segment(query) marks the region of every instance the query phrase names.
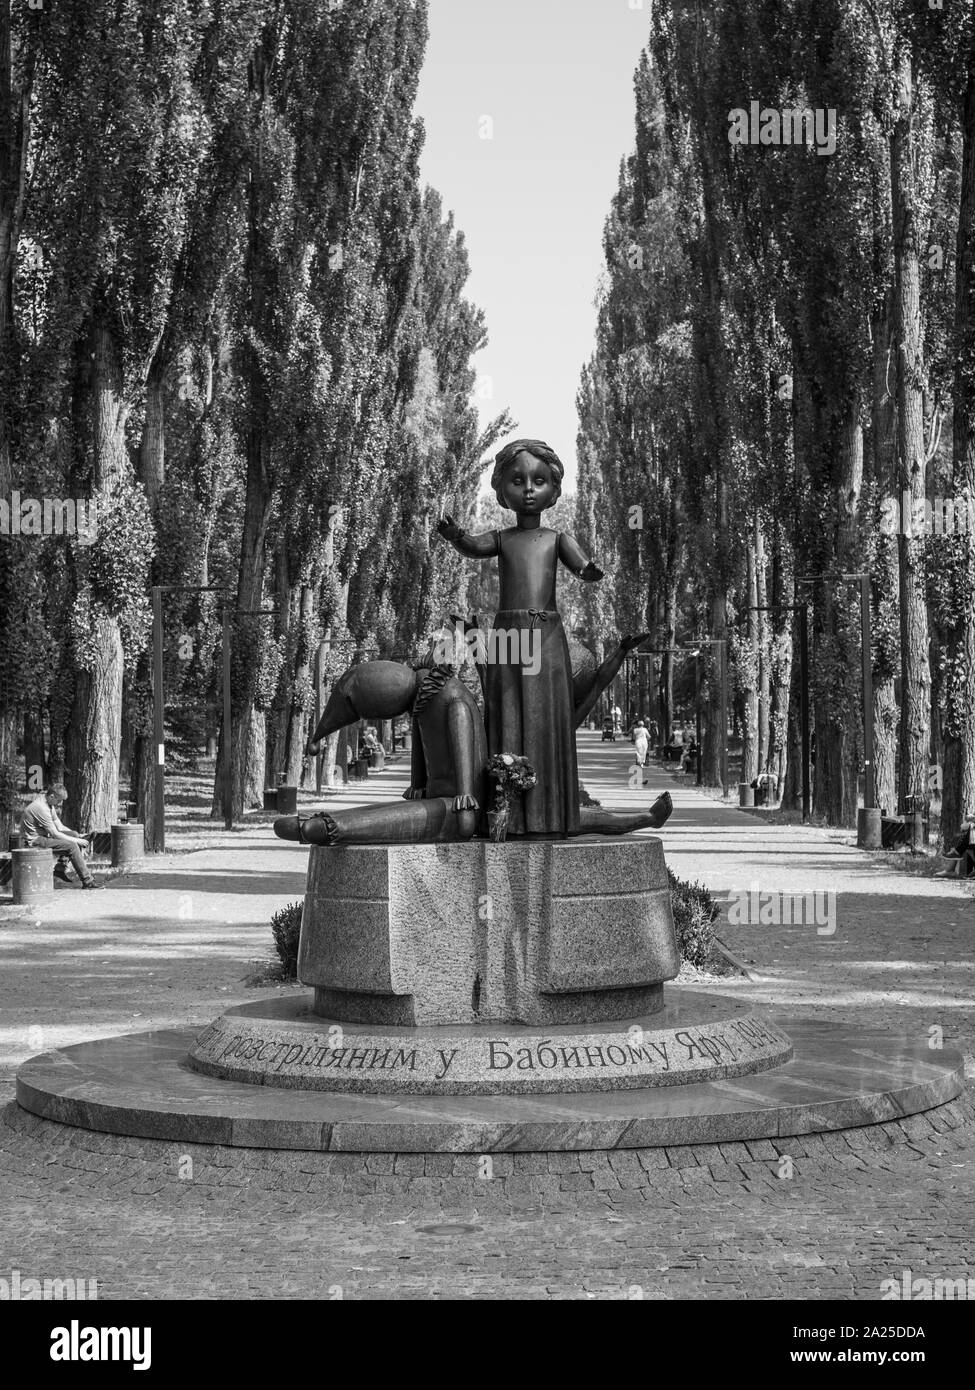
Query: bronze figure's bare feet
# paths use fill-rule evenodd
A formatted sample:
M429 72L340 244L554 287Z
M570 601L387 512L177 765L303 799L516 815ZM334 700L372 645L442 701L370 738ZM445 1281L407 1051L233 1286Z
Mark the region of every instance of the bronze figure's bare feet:
M332 845L336 843L338 838L338 828L333 817L323 811L308 817L293 816L277 818L274 823L274 834L280 838L304 844Z
M652 805L649 813L652 819L652 828L660 828L669 818L673 810L673 803L669 791L662 792Z

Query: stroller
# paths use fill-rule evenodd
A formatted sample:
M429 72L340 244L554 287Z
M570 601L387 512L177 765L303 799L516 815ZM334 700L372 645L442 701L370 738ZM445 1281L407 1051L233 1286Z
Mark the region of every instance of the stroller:
M613 718L610 715L603 719L601 741L616 741L616 730Z

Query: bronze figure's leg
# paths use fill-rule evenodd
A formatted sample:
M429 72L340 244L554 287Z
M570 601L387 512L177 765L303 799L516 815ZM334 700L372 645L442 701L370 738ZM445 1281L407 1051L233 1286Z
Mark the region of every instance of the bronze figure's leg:
M597 834L618 835L649 828L660 829L671 814L674 807L669 792L664 792L655 801L648 812L616 812L593 807L580 809L580 834Z
M457 838L456 815L452 809L452 800L447 798L434 798L325 812L320 812L310 817L281 817L274 822L274 832L280 838L304 843L324 845L401 843L428 843Z

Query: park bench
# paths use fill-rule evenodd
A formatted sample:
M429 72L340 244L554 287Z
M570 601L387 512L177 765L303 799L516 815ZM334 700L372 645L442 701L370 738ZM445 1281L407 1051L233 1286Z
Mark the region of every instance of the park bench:
M883 849L893 849L907 842L907 825L903 818L882 816L881 821L881 844Z
M910 846L913 842L921 844L928 843L930 831L930 798L908 798L907 813L903 816L888 816L885 809L881 817L881 846L885 849L894 849L901 845Z

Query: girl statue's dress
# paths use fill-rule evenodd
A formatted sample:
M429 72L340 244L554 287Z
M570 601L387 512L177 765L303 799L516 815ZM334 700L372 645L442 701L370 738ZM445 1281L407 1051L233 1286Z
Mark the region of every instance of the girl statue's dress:
M525 531L514 529L496 532L499 564L500 606L493 627L518 636L521 660L489 660L486 670L486 729L490 755L506 752L527 756L536 773L536 786L512 805L509 834L572 835L579 834L579 802L571 660L562 621L555 607L555 589L561 534L547 529ZM503 655L514 643L496 639L491 642L494 654ZM525 593L525 571L530 561L532 593ZM512 606L518 600L536 600L527 607Z

